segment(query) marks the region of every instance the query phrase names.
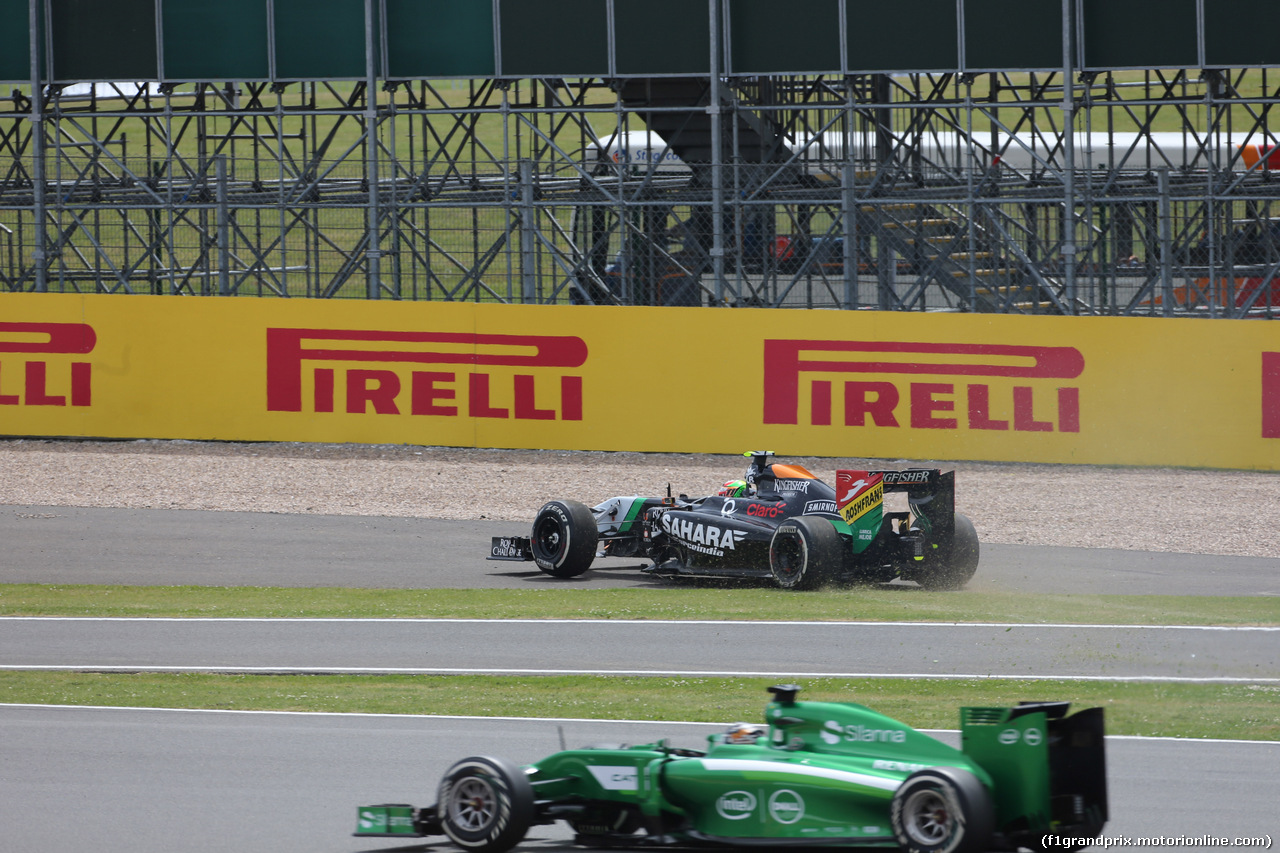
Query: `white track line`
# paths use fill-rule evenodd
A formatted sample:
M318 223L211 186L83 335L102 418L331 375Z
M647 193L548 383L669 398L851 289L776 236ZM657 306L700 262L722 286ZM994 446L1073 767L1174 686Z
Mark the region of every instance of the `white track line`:
M218 715L243 715L364 718L407 720L456 720L486 722L562 723L715 727L720 728L729 724L708 722L583 718L409 714L342 712L317 712L258 710L165 708L138 706L49 705L32 703L0 703L0 708L149 712ZM1241 744L1280 747L1280 741L1141 736L1137 735L1106 735L1107 740L1166 741L1209 744ZM958 734L960 730L944 729L915 729L926 734Z
M0 671L65 671L107 673L159 673L184 672L286 675L290 674L377 675L470 675L585 676L722 677L794 679L808 678L954 680L1065 681L1085 682L1245 684L1280 684L1280 677L1206 677L1008 674L996 673L973 674L934 673L816 672L642 670L405 667L397 668L362 667L302 667L202 666L98 665L87 663L78 665L0 665Z
M1122 629L1174 631L1180 630L1226 632L1280 632L1280 626L1162 625L1136 624L1082 623L955 622L935 621L815 621L696 620L542 619L396 618L294 617L75 617L53 616L0 616L0 621L130 622L303 623L440 624L495 624L586 625L664 626L689 625L770 627L925 627L1011 629Z

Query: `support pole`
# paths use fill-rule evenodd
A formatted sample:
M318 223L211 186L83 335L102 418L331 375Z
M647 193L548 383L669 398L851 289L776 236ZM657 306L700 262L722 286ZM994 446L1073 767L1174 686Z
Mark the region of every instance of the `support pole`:
M852 132L848 131L845 137L845 162L842 169L842 213L845 225L844 232L842 265L844 272L843 308L847 310L858 308L859 290L858 267L859 241L858 217L856 203L856 169L852 152Z
M722 102L720 59L721 51L719 17L719 0L708 0L710 35L710 104L707 108L711 123L712 241L710 252L714 281L714 292L715 304L723 305L726 286L724 258L725 251L723 153Z
M45 192L46 184L45 135L43 101L44 97L40 64L40 16L41 0L29 0L29 38L31 85L31 105L29 118L32 132L32 169L34 226L36 245L32 253L35 292L44 293L48 291L48 279L47 274L48 252L47 212Z
M536 219L534 207L533 173L534 165L531 159L522 159L519 163L520 207L520 259L521 301L525 304L533 304L537 303L536 234Z
M366 289L368 299L378 299L381 294L381 258L383 253L380 248L380 167L378 149L377 77L374 4L378 0L365 0L365 46L366 56L365 129L366 173L369 187L367 202L367 282Z
M1067 311L1072 314L1077 313L1077 225L1075 192L1074 119L1075 108L1073 79L1074 65L1072 54L1072 0L1062 0L1063 113L1064 205L1062 251L1064 263L1064 294Z
M1166 165L1156 169L1157 178L1158 206L1158 235L1160 251L1160 282L1162 309L1163 315L1172 316L1175 308L1175 303L1172 279L1173 252L1172 243L1172 210L1170 190L1170 171Z
M219 258L218 293L223 296L231 295L229 270L231 261L228 192L228 176L227 155L219 154L214 157L216 168L217 237Z

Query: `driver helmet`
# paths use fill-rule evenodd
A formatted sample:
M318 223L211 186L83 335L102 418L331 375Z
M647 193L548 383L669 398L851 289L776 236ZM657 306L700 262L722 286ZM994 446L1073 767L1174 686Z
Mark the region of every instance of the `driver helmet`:
M763 726L745 723L735 723L727 729L723 736L723 742L729 744L755 744L766 732Z
M724 497L743 497L748 495L749 489L747 482L739 479L726 482L717 494Z

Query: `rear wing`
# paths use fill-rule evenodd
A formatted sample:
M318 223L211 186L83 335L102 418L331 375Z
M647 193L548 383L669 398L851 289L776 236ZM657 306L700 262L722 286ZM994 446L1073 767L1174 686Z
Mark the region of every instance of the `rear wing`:
M1087 708L1069 716L1067 702L1026 703L1010 708L961 707L962 750L993 777L998 829L1016 839L1038 839L1047 832L1084 837L1097 835L1109 816L1104 738L1105 728L1103 707Z
M885 492L906 492L909 508L916 520L916 524L930 536L939 539L950 538L954 533L955 499L955 472L932 468L911 468L896 470L872 470L864 473L872 476L879 475Z

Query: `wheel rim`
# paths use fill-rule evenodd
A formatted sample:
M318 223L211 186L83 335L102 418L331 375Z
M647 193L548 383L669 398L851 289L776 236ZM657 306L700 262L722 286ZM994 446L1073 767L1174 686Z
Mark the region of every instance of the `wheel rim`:
M903 821L906 832L913 842L925 845L936 845L946 840L954 832L955 822L949 801L937 790L928 789L915 792L908 797L903 808Z
M771 568L776 578L781 581L787 581L794 580L800 573L804 563L805 551L803 542L800 536L792 530L787 530L778 532L771 546L770 553Z
M555 561L559 557L565 537L561 524L553 518L546 518L539 523L535 532L535 543L543 558Z
M459 781L450 792L448 807L449 818L457 828L467 831L475 832L483 830L492 822L497 811L497 797L491 784L486 780L476 777L471 777Z

